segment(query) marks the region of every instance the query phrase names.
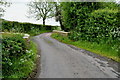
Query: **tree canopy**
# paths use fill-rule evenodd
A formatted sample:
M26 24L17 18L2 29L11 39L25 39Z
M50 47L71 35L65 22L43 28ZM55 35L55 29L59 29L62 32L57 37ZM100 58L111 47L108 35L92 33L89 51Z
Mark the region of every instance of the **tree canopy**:
M48 18L50 18L54 16L54 7L53 2L50 2L38 0L39 1L33 1L28 4L29 8L29 11L28 11L30 15L30 17L33 17L38 20L42 19L43 21L43 25L45 25L45 20Z

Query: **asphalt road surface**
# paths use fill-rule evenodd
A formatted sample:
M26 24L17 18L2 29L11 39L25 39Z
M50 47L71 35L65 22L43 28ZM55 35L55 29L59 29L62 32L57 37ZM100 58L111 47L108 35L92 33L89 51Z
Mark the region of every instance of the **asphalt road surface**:
M51 33L45 33L34 37L34 41L37 43L39 52L40 54L40 59L39 63L40 65L38 70L37 73L36 77L39 78L117 78L119 75L119 73L111 67L110 66L108 62L104 60L100 60L99 58L95 57L92 56L84 53L80 50L77 50L69 46L54 39L50 37Z

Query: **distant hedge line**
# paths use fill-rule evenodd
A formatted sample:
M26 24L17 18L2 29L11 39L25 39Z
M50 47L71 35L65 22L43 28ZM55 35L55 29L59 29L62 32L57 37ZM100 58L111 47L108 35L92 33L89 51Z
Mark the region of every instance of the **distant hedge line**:
M22 23L13 21L10 21L2 20L2 31L7 31L12 32L10 31L15 32L20 32L27 33L31 31L36 29L39 30L52 30L57 28L57 26L55 26L45 25L45 26L37 24L26 23Z

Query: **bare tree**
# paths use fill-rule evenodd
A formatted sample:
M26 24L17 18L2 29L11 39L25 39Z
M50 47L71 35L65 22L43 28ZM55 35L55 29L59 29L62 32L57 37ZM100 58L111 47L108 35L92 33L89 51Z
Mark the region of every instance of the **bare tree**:
M29 11L28 11L30 15L30 17L33 17L37 19L38 20L40 20L42 17L43 23L44 26L45 24L45 20L48 18L54 17L54 7L53 2L50 2L38 0L39 1L33 1L28 4L29 8Z
M0 17L4 15L3 14L5 11L5 7L11 6L9 5L12 3L7 2L4 0L0 0Z

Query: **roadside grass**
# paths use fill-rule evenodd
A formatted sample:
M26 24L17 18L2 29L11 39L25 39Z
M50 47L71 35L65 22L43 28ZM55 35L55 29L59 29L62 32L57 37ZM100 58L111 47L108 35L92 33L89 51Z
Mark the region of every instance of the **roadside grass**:
M37 57L37 50L36 46L37 47L35 43L31 41L30 40L29 44L25 43L27 42L23 40L25 39L23 39L21 34L11 34L6 33L2 34L3 38L2 39L3 43L2 44L2 71L3 73L2 78L12 78L10 79L15 78L17 79L18 77L19 80L25 78L27 78L32 71L36 68L36 62L35 64ZM23 46L25 45L27 44L27 46ZM18 52L19 51L21 52Z
M29 34L31 37L34 36L44 33L51 32L51 30L42 30L34 29L32 30L27 33L21 33L17 32L20 34ZM5 35L5 34L12 34L16 33L12 31L8 32L10 31L5 31L5 33L1 33ZM9 36L10 36L11 35L9 35Z
M33 30L27 33L31 35L29 36L34 36L44 33L51 32L51 30L39 30L37 29Z
M73 45L79 48L81 48L92 52L100 55L103 56L110 58L118 62L120 62L120 57L119 59L118 52L116 50L111 48L112 47L106 44L99 44L94 42L82 41L73 41L68 38L68 37L60 35L61 34L54 33L50 36L53 38L57 39L57 40L67 44Z

